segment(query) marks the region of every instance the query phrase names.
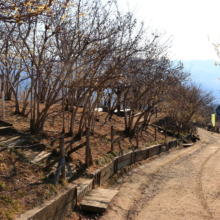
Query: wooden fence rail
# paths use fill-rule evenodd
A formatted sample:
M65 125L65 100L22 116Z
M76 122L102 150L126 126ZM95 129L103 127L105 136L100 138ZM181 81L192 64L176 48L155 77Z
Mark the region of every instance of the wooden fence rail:
M60 158L61 157L57 158L53 161L47 165L46 165L45 169L48 169L55 165L55 164L59 162Z
M85 142L81 144L68 151L67 155L68 153L68 157L71 153L75 152L85 146L86 146L86 142Z
M64 179L66 179L65 166L66 166L65 161L65 153L64 142L64 138L63 136L59 138L60 156L61 157L57 158L45 167L45 169L48 169L55 165L57 162L58 164L58 166L55 174L54 185L56 185L60 175L60 171L61 173L61 177ZM86 146L85 158L85 162L87 169L91 163L92 165L93 163L93 159L91 150L90 145L90 129L88 126L86 129L86 142L83 143L79 145L68 151L67 156L68 158L71 153L75 152L80 149Z

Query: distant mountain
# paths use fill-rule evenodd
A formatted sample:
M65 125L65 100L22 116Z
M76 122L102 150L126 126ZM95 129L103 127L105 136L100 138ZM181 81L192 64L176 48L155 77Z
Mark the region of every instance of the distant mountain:
M217 101L220 101L220 66L215 66L214 64L215 60L195 60L183 61L184 60L180 61L183 63L185 69L191 73L191 77L194 82L201 84L203 88L209 91L213 91L213 95L217 98ZM173 60L174 63L177 64L179 60Z

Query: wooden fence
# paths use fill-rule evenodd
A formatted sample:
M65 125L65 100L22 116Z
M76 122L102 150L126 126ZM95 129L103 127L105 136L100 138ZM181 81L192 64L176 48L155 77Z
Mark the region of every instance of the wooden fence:
M65 153L64 144L64 136L60 136L59 138L60 157L56 159L46 166L45 168L48 169L55 165L57 162L58 164L57 169L55 175L54 184L56 185L60 175L64 180L66 178L65 171L65 161L70 155L70 154L75 152L84 147L86 147L85 150L85 164L87 168L91 165L93 164L93 159L91 150L90 145L90 129L88 126L86 129L86 141L75 147L67 152L67 156L65 156L64 151ZM126 156L120 157L116 159L115 158L114 167L114 171L143 159L147 159L147 158L160 153L162 148L162 145L158 145L157 147L147 148L149 149L142 150L139 152L134 152L130 153ZM111 151L114 151L114 144L116 141L114 138L114 128L112 124L111 129ZM138 149L139 145L139 126L137 126L136 133L136 146ZM176 146L178 142L169 142L168 149ZM155 142L157 139L157 130L163 129L155 126ZM167 130L165 125L165 137L167 137Z
M83 143L75 147L67 152L67 156L65 156L64 140L64 136L59 137L59 143L60 153L60 157L56 159L46 166L45 169L48 169L55 165L57 162L58 164L55 175L54 181L54 185L56 185L59 178L61 175L61 178L65 180L66 179L65 168L65 163L66 157L69 157L71 153L75 152L80 149L86 146L85 151L85 162L87 169L89 166L89 165L93 164L93 159L91 150L90 145L90 129L88 126L86 129L86 142Z
M167 151L172 148L177 147L177 140L173 140L175 141L170 141L166 146L159 144L160 145L155 145L145 149L134 151L136 152L130 152L124 155L115 158L108 164L103 167L99 170L92 174L91 174L94 179L94 183L100 185L115 173L119 170L127 166L134 164L134 163L139 161L146 160L146 159L159 154L163 152Z

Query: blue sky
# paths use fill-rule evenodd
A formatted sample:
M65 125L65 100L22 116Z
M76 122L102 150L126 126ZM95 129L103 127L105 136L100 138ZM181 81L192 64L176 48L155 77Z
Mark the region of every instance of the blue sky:
M220 82L219 78L220 74L220 66L215 66L213 60L208 60L204 61L200 60L192 60L188 61L182 61L184 65L186 71L192 72L191 73L191 77L192 81L198 84L203 86L201 87L207 91L212 91L214 96L216 97L216 103L220 103ZM174 63L176 63L179 61L175 60Z
M154 29L165 30L167 38L173 36L173 41L170 58L173 59L190 60L194 59L201 60L206 60L213 59L220 62L220 58L217 56L212 43L220 42L220 25L219 21L220 7L220 1L214 0L164 0L118 0L121 9L125 12L129 9L135 12L138 21L144 21L147 27L149 25ZM209 35L210 41L208 39Z

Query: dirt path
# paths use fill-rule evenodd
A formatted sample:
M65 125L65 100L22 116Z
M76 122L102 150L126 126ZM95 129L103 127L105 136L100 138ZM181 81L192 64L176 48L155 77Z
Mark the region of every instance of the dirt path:
M150 163L146 163L143 167L132 174L127 178L125 182L114 187L120 190L118 194L112 201L108 209L101 218L102 220L117 219L129 219L134 220L151 219L149 220L158 219L188 219L220 219L220 135L199 129L199 133L202 140L191 147L174 151L167 156L164 155Z

